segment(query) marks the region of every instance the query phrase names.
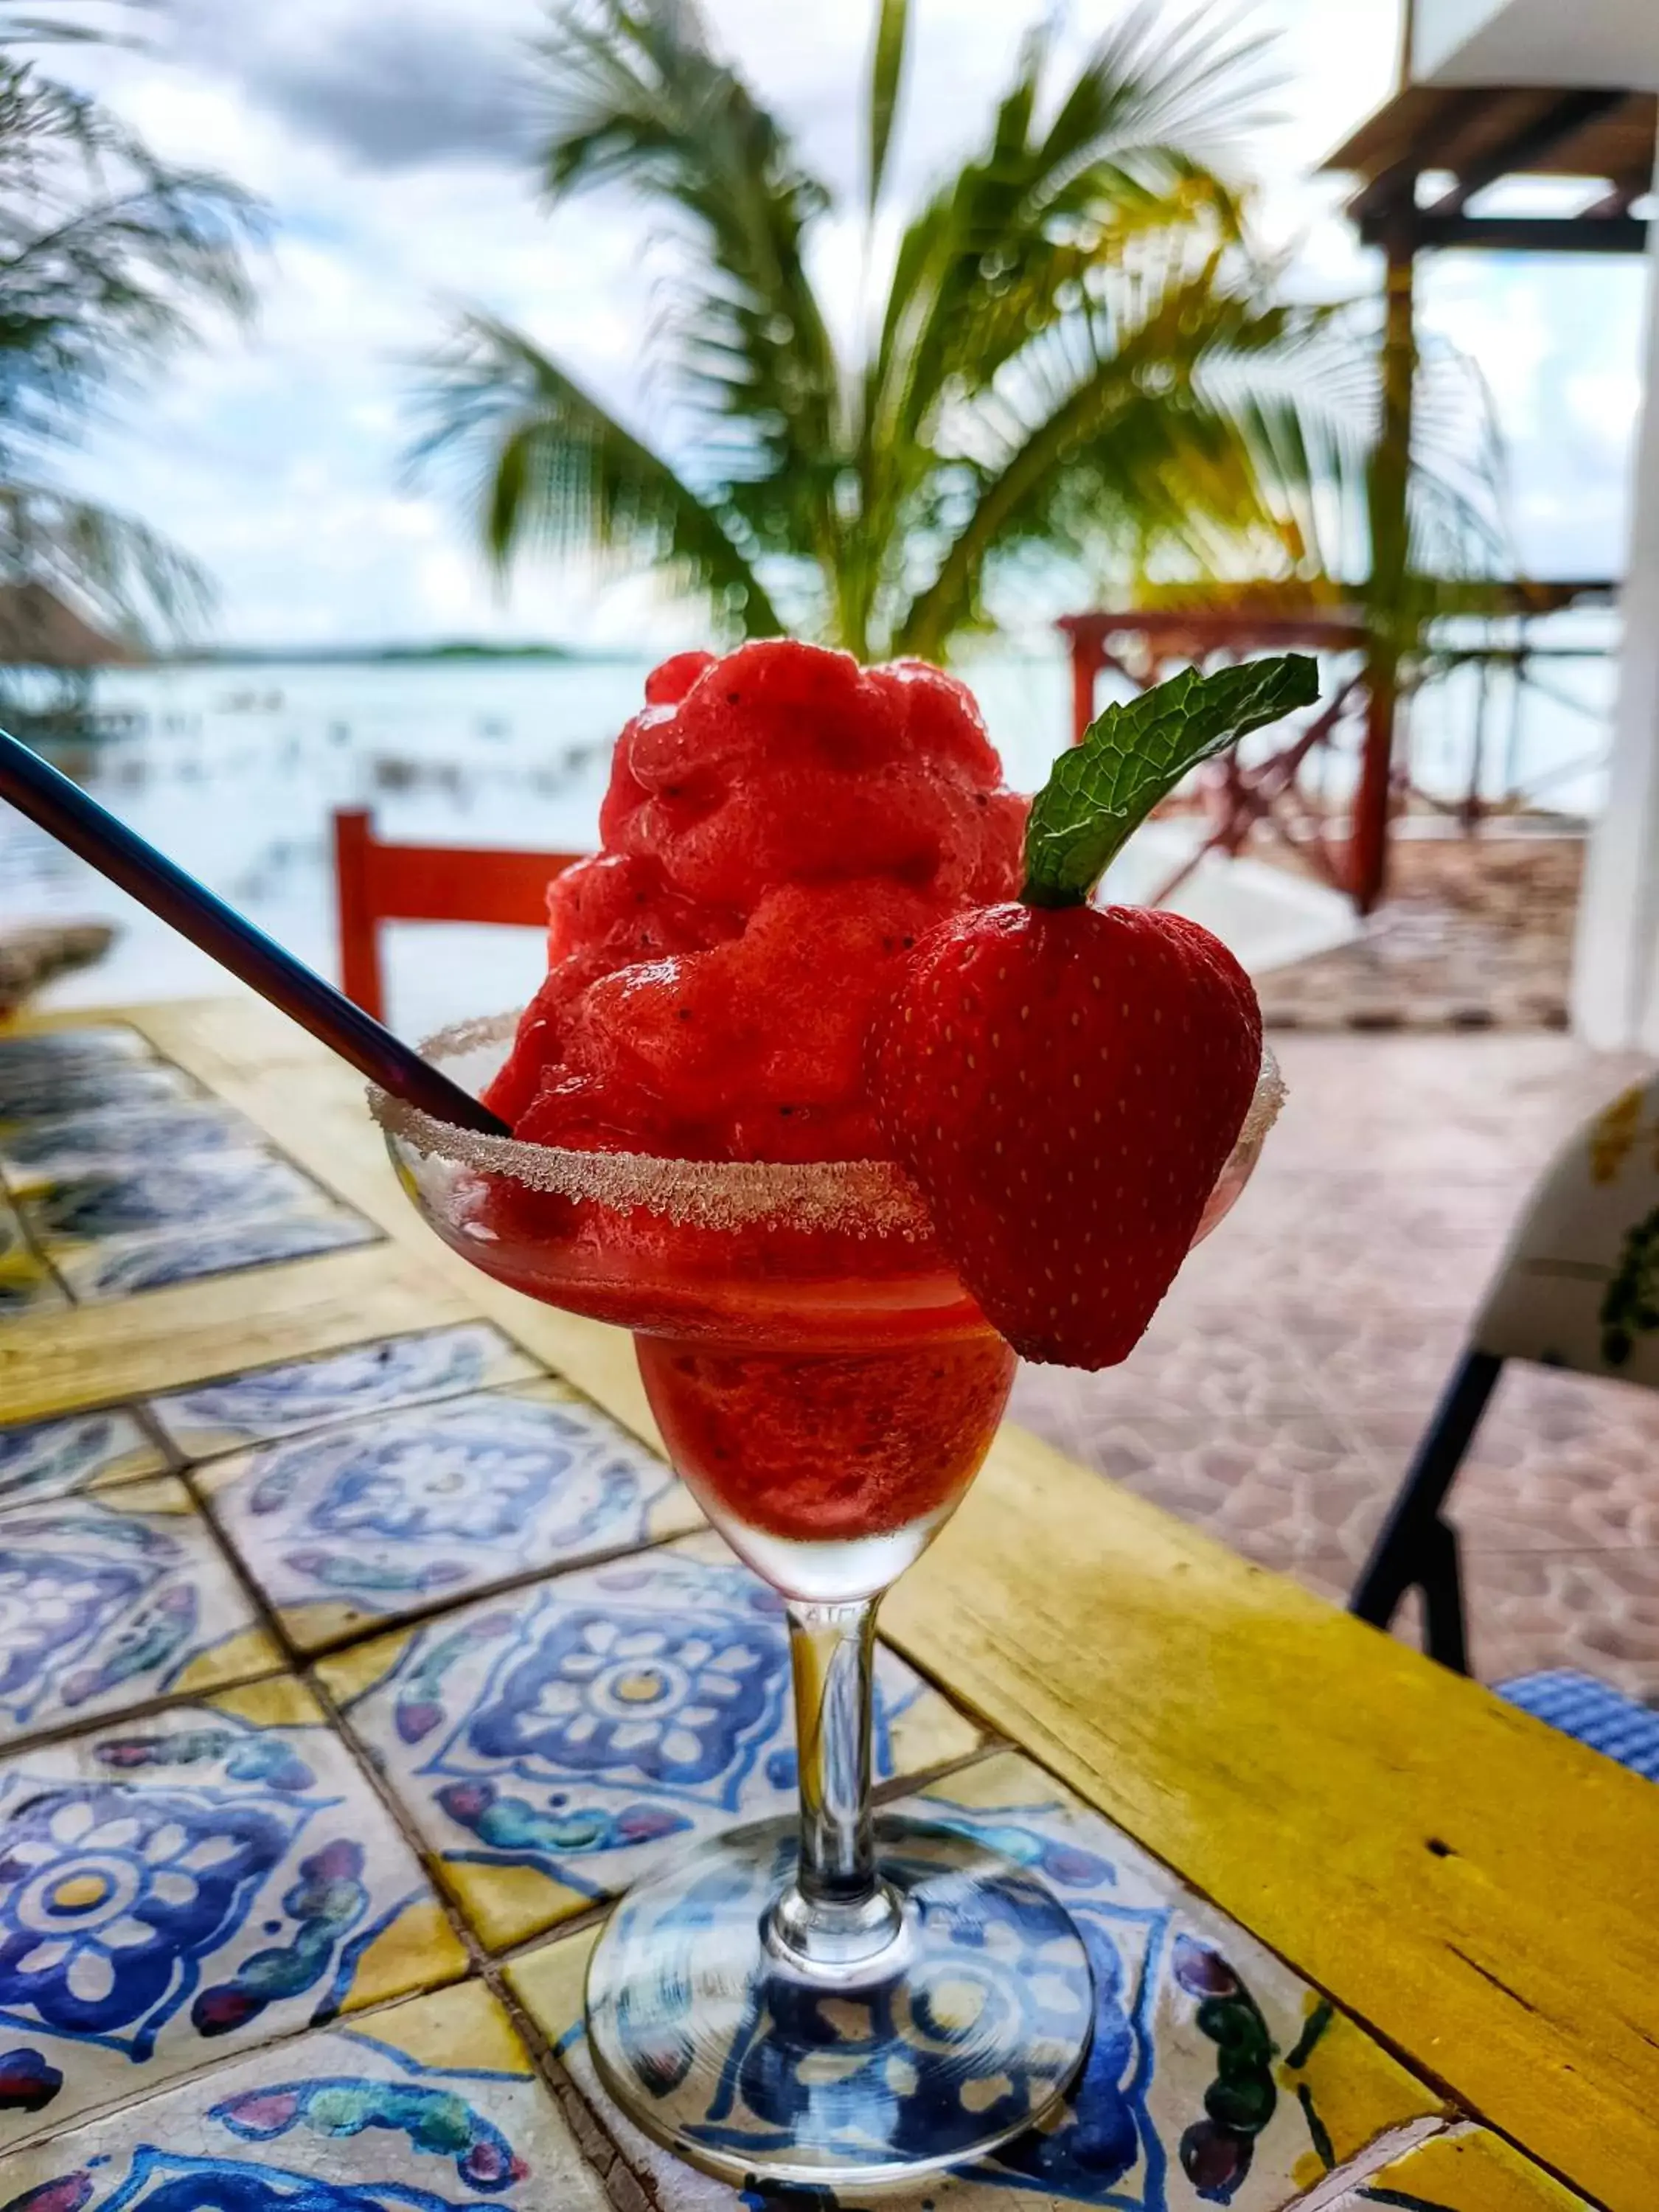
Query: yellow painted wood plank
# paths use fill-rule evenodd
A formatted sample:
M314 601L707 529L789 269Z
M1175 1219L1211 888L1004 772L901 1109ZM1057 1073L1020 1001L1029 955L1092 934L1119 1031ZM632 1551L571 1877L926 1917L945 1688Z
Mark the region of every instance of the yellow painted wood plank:
M386 1243L210 1279L110 1303L9 1321L0 1330L0 1423L18 1423L177 1389L248 1368L344 1348L376 1336L404 1333L474 1318L476 1310L450 1282L398 1244Z
M1370 2177L1364 2191L1350 2201L1352 2212L1408 2203L1425 2212L1589 2212L1583 2199L1537 2168L1502 2140L1482 2130L1444 2136L1419 2146ZM1650 2212L1659 2197L1659 2185L1644 2197L1613 2208L1613 2212Z
M952 1526L885 1602L883 1631L901 1650L1168 1862L1479 2114L1611 2207L1646 2208L1659 2163L1659 1790L1384 1637L1009 1428Z

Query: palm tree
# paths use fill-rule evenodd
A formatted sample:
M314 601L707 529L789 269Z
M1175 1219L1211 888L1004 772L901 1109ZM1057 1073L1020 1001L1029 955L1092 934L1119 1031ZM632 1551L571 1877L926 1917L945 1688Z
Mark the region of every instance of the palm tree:
M1261 91L1260 42L1228 44L1200 17L1175 27L1142 5L1060 82L1047 33L1030 35L979 150L900 221L888 209L887 179L908 39L908 0L879 0L868 87L865 300L876 303L850 338L841 337L810 270L811 241L833 199L734 65L715 52L691 0L556 0L538 55L550 125L541 176L551 206L606 184L628 185L664 222L674 269L651 339L654 435L629 422L526 335L483 312L467 316L436 360L422 458L441 453L465 469L485 549L503 571L524 550L589 549L657 568L708 595L717 621L741 635L802 629L870 656L896 651L937 657L1024 574L1064 596L1146 574L1287 573L1310 550L1277 476L1310 463L1310 356L1328 342L1326 314L1288 303L1248 234L1246 199L1217 166Z
M63 594L106 629L174 624L199 611L209 596L205 577L190 559L137 520L86 500L64 482L64 461L101 407L193 332L192 311L206 304L240 315L252 305L242 249L261 227L260 211L248 196L215 173L164 164L98 102L46 74L27 50L41 43L94 37L73 17L0 8L0 584Z

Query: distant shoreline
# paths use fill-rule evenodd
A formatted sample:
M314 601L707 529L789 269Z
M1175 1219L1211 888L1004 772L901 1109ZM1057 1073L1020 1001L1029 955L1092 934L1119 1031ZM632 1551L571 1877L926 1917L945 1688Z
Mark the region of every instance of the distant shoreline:
M156 654L141 665L155 668L296 665L374 665L441 663L529 661L581 665L634 662L650 658L649 651L601 650L551 643L498 644L483 641L458 641L430 645L376 645L205 647Z

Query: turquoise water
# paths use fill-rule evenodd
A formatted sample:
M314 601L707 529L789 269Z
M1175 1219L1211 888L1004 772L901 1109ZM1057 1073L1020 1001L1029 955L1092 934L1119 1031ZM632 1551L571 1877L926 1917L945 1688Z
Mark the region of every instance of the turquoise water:
M639 703L649 659L641 661L235 665L112 672L100 678L95 703L106 714L131 717L130 729L105 745L87 787L131 825L325 974L336 972L330 816L336 807L368 805L386 838L568 851L592 846L614 735ZM213 990L220 979L198 954L27 824L11 816L0 830L0 915L97 914L121 922L121 942L96 973L68 981L52 995L58 1004ZM387 933L388 985L395 1025L412 1035L461 1014L521 1002L541 973L538 938L517 930L422 929ZM1056 657L986 666L980 687L1012 776L1034 787L1066 737L1069 677Z
M98 707L131 718L129 732L106 745L88 785L116 812L325 973L335 969L330 815L337 806L368 805L387 838L567 850L592 844L612 738L638 702L648 659L638 661L241 665L120 672L100 679ZM201 957L32 829L0 811L0 915L92 913L118 920L124 933L111 961L54 994L70 1003L216 989L220 978ZM394 1025L412 1035L458 1015L519 1003L540 974L538 939L526 931L411 930L389 932L387 958ZM1060 650L984 654L967 667L1012 783L1034 789L1069 733L1070 673ZM1599 779L1572 766L1600 743L1594 722L1532 701L1517 732L1498 698L1489 718L1486 781L1492 787L1516 748L1523 775L1566 769L1548 796L1558 805L1594 807ZM1427 778L1452 793L1467 775L1471 693L1443 696L1419 716L1415 746ZM1218 923L1247 960L1264 939L1250 902L1224 899ZM1552 682L1598 703L1609 690L1610 663L1565 664Z

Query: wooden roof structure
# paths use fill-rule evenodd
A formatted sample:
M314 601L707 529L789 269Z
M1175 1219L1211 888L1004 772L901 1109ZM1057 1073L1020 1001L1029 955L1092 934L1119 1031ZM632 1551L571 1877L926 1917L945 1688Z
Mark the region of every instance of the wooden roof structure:
M1321 165L1325 172L1353 174L1362 181L1349 209L1366 244L1489 251L1638 253L1645 249L1647 224L1630 211L1652 188L1659 94L1615 88L1501 85L1468 87L1408 83L1356 129ZM1574 212L1558 216L1470 215L1468 204L1492 185L1520 175L1593 179L1606 187ZM1419 205L1418 179L1431 172L1449 173L1456 181L1437 198Z

